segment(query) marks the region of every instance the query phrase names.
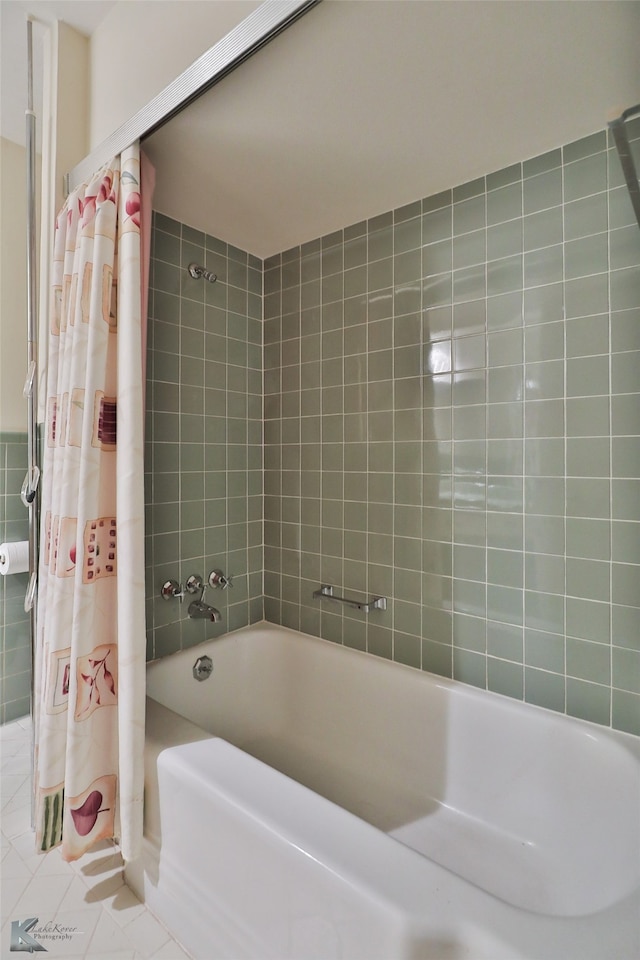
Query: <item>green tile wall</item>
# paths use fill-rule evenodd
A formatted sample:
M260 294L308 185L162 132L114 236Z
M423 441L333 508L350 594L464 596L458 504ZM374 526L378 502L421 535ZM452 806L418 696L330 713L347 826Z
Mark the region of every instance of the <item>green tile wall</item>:
M263 618L262 457L262 262L238 249L159 214L154 214L148 334L145 473L146 488L147 658L162 656ZM188 601L162 601L159 588L169 577L184 583L190 574L206 576L216 567L233 577L233 587L225 591L207 589L205 600L219 609L224 616L219 624L187 618ZM204 265L219 276L215 285L191 278L186 268L192 260Z
M268 620L564 713L640 734L640 237L614 147L603 130L585 139L272 257L264 263L264 372L265 614ZM381 593L390 599L387 611L368 615L311 596L321 582L357 597ZM640 164L640 123L628 126Z
M2 658L1 671L2 682L0 708L0 722L5 723L28 714L30 695L30 646L29 617L24 611L24 601L28 580L28 573L0 577L0 624L2 639L0 654ZM10 542L28 539L28 522L27 511L20 498L20 491L27 467L27 433L3 432L0 436L0 542Z

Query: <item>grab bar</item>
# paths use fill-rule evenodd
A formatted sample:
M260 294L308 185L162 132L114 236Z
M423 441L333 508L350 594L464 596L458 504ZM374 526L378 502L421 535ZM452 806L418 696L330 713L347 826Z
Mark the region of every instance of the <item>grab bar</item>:
M373 597L364 602L335 595L333 586L327 585L322 585L319 589L313 592L313 597L330 599L339 602L368 614L374 609L387 610L387 599L384 597Z

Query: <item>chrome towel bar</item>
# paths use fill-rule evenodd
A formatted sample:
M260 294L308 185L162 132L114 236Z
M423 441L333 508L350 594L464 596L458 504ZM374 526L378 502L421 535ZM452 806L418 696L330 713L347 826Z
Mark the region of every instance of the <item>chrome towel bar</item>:
M373 597L364 602L335 595L333 586L327 585L322 585L319 589L313 592L313 598L324 598L339 602L368 614L374 609L387 610L387 599L384 597Z

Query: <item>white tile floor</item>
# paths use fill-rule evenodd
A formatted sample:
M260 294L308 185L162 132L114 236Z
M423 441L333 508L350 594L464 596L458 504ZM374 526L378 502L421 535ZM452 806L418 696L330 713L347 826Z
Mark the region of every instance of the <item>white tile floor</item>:
M0 957L19 956L10 950L11 923L37 917L37 923L29 932L47 951L49 956L69 960L94 958L103 960L189 960L189 956L124 883L122 859L115 843L105 842L73 864L64 863L57 848L42 856L35 852L34 835L30 828L30 720L26 718L0 727L1 864L0 869L1 919Z

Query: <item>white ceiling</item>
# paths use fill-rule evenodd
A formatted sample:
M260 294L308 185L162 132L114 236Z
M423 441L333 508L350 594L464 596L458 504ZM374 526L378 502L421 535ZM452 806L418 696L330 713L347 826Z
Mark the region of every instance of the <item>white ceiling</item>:
M263 257L539 153L604 127L609 113L640 102L640 3L581 0L326 0L144 143L158 170L155 208ZM26 13L45 21L60 19L89 35L112 8L116 0L0 0L1 79L0 134L24 143L26 96ZM40 66L41 27L35 25L36 67ZM37 72L36 93L42 88Z
M90 35L97 26L115 4L116 0L36 0L0 0L0 135L24 146L25 140L25 111L27 107L27 72L26 19L28 15L36 18L33 34L34 58L34 103L37 117L42 117L42 53L41 46L44 34L43 25L61 19L84 35Z
M414 0L326 0L144 143L158 170L155 207L164 213L224 239L262 258L329 232L543 152L603 128L613 108L622 109L640 101L640 3L557 0Z

